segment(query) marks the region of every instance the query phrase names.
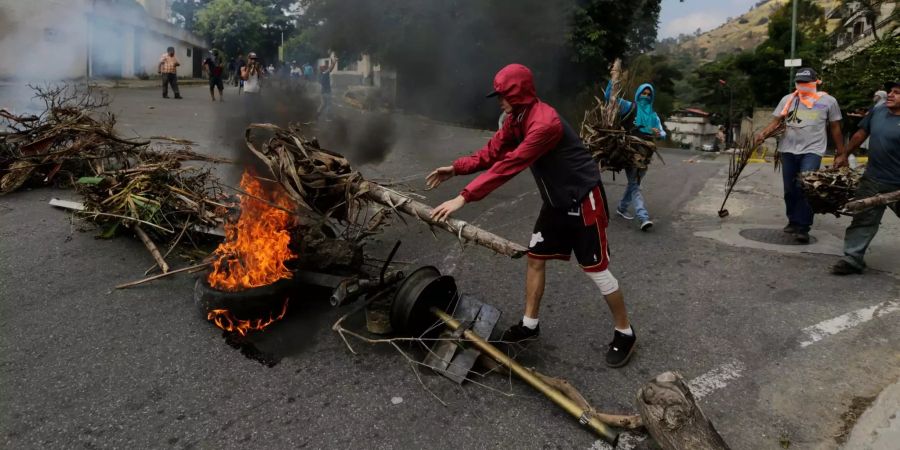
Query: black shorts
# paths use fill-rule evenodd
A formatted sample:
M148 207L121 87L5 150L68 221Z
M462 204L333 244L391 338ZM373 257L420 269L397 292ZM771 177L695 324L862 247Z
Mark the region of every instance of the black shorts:
M209 79L209 85L211 90L215 87L216 87L220 90L224 90L224 85L222 77L218 77L210 76Z
M579 207L569 211L549 207L545 202L535 224L528 252L530 258L546 260L550 259L569 260L573 251L580 266L587 272L599 272L607 270L609 261L608 246L606 231L608 219L602 190L597 186L588 194Z

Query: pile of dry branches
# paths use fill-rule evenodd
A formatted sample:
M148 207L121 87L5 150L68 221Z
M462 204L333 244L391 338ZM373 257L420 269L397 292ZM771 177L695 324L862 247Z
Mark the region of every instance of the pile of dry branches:
M193 242L193 234L221 225L228 208L221 201L224 195L216 177L206 169L181 167L184 161L226 162L226 160L204 156L191 151L188 141L165 137L155 137L150 140L133 140L120 137L115 130L115 117L107 111L109 100L106 95L88 88L69 85L49 87L31 86L46 108L39 115L16 115L0 109L0 194L10 193L30 183L45 184L57 178L63 184L73 186L84 199L78 212L104 228L103 237L112 237L122 226L132 229L150 250L160 268L165 272L168 268L154 241L167 243L170 251L186 237ZM168 141L165 148L150 145L152 139Z
M147 146L150 142L126 139L118 136L114 130L115 117L106 111L109 101L106 96L91 89L62 85L53 87L32 87L36 97L44 103L44 109L39 115L15 115L5 110L0 110L0 193L8 193L17 190L31 180L46 183L51 182L59 173L65 176L63 182L70 182L81 176L95 175L110 167L122 167L127 165L127 155Z
M829 213L839 216L842 208L852 199L861 177L861 173L846 167L837 169L831 168L816 171L803 173L798 176L808 202L813 212L824 214Z
M37 99L45 105L43 111L36 115L17 115L5 110L0 110L0 194L12 192L32 182L46 184L61 176L61 183L71 185L76 179L86 176L98 176L105 172L132 168L138 165L176 159L180 161L190 160L221 161L194 153L189 147L190 141L164 137L154 137L149 140L138 140L123 138L116 133L116 117L108 112L109 98L103 93L90 88L71 85L31 86ZM163 149L150 146L153 140L167 141L173 146Z

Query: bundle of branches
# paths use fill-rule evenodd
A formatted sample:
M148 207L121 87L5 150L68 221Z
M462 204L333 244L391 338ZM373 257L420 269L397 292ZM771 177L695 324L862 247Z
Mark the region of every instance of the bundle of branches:
M599 162L602 169L616 172L630 168L646 169L650 163L654 154L658 154L655 143L627 133L619 122L617 101L607 102L596 97L597 105L585 113L585 117L581 129L581 138L593 156L595 160Z
M654 154L658 154L655 143L627 133L621 122L618 100L621 93L619 76L620 70L620 61L616 59L612 70L613 86L610 101L605 101L595 97L597 104L586 112L582 125L580 134L583 141L593 156L595 160L599 162L602 169L616 172L629 168L646 169L650 163Z
M169 252L185 238L195 243L195 234L222 225L229 206L221 202L225 196L217 178L207 169L181 167L177 156L170 159L146 163L129 168L114 171L102 172L97 176L79 178L74 187L84 198L84 210L80 212L106 229L100 237L111 237L123 226L132 229L146 246L164 273L168 271L165 256L159 252L156 243L165 243L169 248Z
M862 174L854 169L844 167L837 169L830 168L817 171L801 173L798 177L809 204L814 212L822 214L830 213L838 217L842 208L852 199Z
M280 183L300 207L299 214L315 221L332 224L335 232L344 239L355 242L378 231L393 211L413 216L432 226L452 232L462 240L477 243L505 256L521 257L527 249L496 235L456 219L449 219L444 222L433 221L430 217L432 208L392 189L364 179L361 174L354 170L347 159L338 153L321 148L316 140L305 139L297 126L286 129L270 124L251 124L245 135L248 148L268 166L276 181ZM253 141L253 130L268 130L273 135L259 149Z
M154 152L149 146L151 140L133 140L120 137L115 130L115 117L107 111L109 100L106 95L88 88L66 85L50 87L31 86L36 95L44 104L44 109L39 115L16 115L0 109L0 195L19 189L31 180L40 183L49 183L60 174L66 175L64 181L70 182L84 176L96 176L107 170L127 168L147 160L168 159L170 151L160 156L154 156ZM174 151L182 159L208 159L183 147L190 142L161 137L182 146Z

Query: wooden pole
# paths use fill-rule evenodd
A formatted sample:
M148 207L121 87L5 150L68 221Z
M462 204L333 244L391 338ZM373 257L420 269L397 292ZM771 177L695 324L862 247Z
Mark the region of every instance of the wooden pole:
M473 242L503 255L513 258L519 258L527 252L527 248L511 241L461 220L451 218L444 222L434 221L431 217L432 207L371 182L364 181L352 184L355 193L362 193L367 199L389 207L403 213L411 215L431 225L448 231L467 241Z
M879 194L869 197L848 202L844 207L845 211L853 213L877 206L886 205L900 201L900 190L891 192Z
M156 246L150 238L137 223L133 228L135 232L156 261L162 272L165 273L169 272L169 267Z

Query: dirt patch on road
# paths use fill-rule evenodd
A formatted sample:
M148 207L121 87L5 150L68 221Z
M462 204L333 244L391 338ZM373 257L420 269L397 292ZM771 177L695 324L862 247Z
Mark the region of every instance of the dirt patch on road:
M876 398L876 396L870 396L866 397L858 396L851 400L848 410L841 415L841 419L843 424L838 434L834 436L835 441L840 444L844 443L861 415L869 408Z

